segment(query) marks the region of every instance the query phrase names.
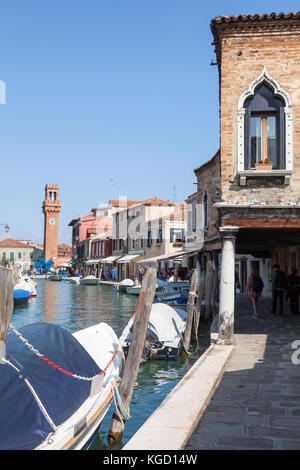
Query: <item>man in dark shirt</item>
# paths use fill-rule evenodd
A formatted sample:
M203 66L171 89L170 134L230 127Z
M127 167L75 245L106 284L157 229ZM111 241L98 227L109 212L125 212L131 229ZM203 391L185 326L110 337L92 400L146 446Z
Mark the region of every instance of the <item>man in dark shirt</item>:
M297 269L293 269L291 274L288 278L288 291L287 291L290 302L291 313L294 314L298 314L299 291L300 283L300 279L298 275L297 277Z
M279 298L279 305L280 315L283 316L283 305L285 292L286 288L285 283L285 273L282 271L280 271L280 267L277 263L273 267L274 270L272 278L272 295L273 299L272 306L272 313L276 315L277 301Z

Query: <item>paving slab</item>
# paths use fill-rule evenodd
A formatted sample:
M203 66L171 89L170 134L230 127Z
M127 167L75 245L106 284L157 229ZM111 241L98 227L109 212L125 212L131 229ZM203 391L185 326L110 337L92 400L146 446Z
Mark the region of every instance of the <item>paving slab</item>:
M174 450L183 449L191 436L193 431L211 398L222 376L225 365L233 349L233 346L223 346L214 344L209 347L172 391L138 431L121 450ZM205 440L205 445L211 445L210 439L206 435ZM238 436L242 426L236 425L240 427L235 431Z
M219 449L244 450L248 449L289 450L300 449L300 365L293 363L292 358L294 351L292 345L295 340L300 340L300 315L291 315L285 303L285 317L275 316L270 313L271 299L264 298L260 299L261 320L252 319L251 301L248 296L240 295L236 298L235 321L235 335L236 345L225 367L224 373L218 387L185 447L188 450ZM253 422L248 418L257 418ZM208 432L209 439L205 438ZM238 430L242 431L237 435Z

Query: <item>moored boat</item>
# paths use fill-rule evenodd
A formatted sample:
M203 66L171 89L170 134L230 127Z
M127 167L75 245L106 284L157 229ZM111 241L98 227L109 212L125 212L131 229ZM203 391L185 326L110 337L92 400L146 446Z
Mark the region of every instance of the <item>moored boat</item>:
M62 275L48 275L47 278L48 280L53 281L60 281L64 278L63 277Z
M98 283L98 278L92 275L89 275L81 279L80 280L80 284L83 285L97 285Z
M21 277L20 282L26 282L30 289L31 297L36 297L37 293L36 289L37 283L36 281L32 280L29 276L25 275Z
M177 359L182 343L182 339L186 325L186 313L184 310L173 308L169 305L164 303L155 303L152 305L142 357L142 362L151 359ZM130 344L132 327L134 321L134 317L132 317L127 324L119 339L126 356Z
M18 331L14 329L6 338L6 357L1 365L0 384L0 450L76 450L85 448L92 438L108 410L118 386L123 362L121 344L111 327L103 322L72 334L55 324L35 323L23 327Z
M118 285L118 290L121 292L127 292L127 288L130 287L134 287L134 282L130 279L125 279L121 281L120 282Z
M13 291L13 295L14 305L17 305L28 302L31 296L30 290L22 288L22 284L20 287L17 283Z

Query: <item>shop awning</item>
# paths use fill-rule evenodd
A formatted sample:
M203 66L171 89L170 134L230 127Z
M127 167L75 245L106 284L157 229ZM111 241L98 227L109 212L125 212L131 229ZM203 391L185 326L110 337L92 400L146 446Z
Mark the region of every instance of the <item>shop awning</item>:
M110 264L114 263L117 259L118 259L123 255L116 255L112 256L98 260L102 263L107 264L107 263Z
M89 261L88 259L85 263L88 265L97 264L102 260L100 259L91 259Z
M177 251L171 254L167 255L162 255L155 257L144 259L137 261L137 264L142 265L153 264L160 261L169 260L175 259L187 256L191 256L199 252L200 251L199 247L198 249L190 250L185 250Z
M126 255L121 258L117 260L117 263L129 263L133 260L137 258L140 258L144 255L138 254L134 254L136 255Z

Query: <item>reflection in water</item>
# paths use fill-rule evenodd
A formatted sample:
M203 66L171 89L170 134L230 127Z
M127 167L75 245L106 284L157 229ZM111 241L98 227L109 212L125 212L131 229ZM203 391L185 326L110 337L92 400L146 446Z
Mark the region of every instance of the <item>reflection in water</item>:
M37 297L31 299L27 305L20 306L14 310L11 322L17 328L33 322L43 322L56 323L73 332L101 322L106 322L112 327L119 337L126 324L135 311L138 301L137 297L118 292L109 286L99 286L79 285L66 281L56 281L37 280ZM208 328L201 325L201 333L199 337L200 348L196 352L191 348L191 355L186 359L179 358L175 361L151 361L141 364L137 378L130 406L131 419L126 423L121 446L125 444L160 404L194 363L199 356L208 346ZM106 449L107 435L113 411L112 405L103 422L99 432L93 444L92 449Z

